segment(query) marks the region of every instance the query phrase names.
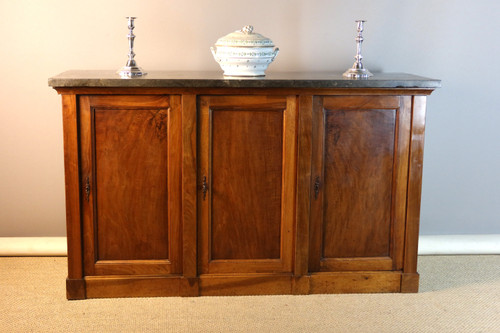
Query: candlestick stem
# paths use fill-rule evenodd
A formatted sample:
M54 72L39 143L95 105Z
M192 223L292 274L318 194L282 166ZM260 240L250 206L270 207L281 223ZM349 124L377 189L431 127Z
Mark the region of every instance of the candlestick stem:
M129 78L146 75L147 73L143 72L141 68L137 66L136 62L134 58L136 54L133 51L135 35L134 36L133 29L135 28L134 21L137 17L127 17L128 21L128 26L129 32L127 36L128 38L129 46L128 59L126 65L121 68L117 73L123 78Z
M363 57L361 54L363 38L362 33L364 28L363 25L366 21L362 20L357 20L357 35L355 39L356 41L356 52L355 61L352 67L342 74L345 77L355 79L366 78L374 75L371 73L363 66L362 61Z

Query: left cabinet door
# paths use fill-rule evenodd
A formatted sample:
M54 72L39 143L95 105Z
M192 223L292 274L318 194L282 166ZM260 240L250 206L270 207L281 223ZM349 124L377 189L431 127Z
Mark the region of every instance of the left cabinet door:
M105 95L79 96L79 119L81 174L81 201L83 224L83 249L84 275L160 275L181 273L181 234L180 230L181 210L181 96L147 95Z

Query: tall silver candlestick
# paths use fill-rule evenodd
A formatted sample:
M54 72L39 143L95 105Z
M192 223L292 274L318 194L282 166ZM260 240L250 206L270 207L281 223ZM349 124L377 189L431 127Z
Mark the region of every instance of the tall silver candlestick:
M126 17L128 21L129 34L127 35L129 43L129 47L128 60L125 66L124 66L118 71L119 75L123 78L128 78L146 75L148 73L143 72L141 68L137 66L135 59L134 61L135 54L133 50L135 36L133 33L134 25L134 21L137 17Z
M356 20L357 26L357 30L358 34L356 38L357 48L357 52L355 57L355 61L352 67L342 74L344 77L356 79L362 78L366 78L374 75L368 71L363 65L362 62L361 47L363 40L362 31L363 33L363 23L367 21L363 20Z

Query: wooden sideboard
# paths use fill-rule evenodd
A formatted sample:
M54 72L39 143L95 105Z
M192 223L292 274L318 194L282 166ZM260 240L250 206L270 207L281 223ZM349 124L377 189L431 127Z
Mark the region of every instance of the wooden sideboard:
M68 256L67 298L71 299L136 296L174 296L402 292L418 292L419 276L416 269L426 102L426 96L441 85L439 81L406 74L379 74L367 80L347 80L334 73L272 73L264 78L225 78L214 72L153 72L139 79L122 79L113 71L69 71L49 79L49 84L61 94L63 107Z

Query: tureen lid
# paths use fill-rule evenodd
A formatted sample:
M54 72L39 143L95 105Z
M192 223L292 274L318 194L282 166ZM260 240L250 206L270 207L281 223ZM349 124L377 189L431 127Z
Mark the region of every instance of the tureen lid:
M253 33L253 26L247 25L240 30L236 31L218 39L215 45L218 46L224 46L263 47L271 47L275 45L272 40L257 33Z

